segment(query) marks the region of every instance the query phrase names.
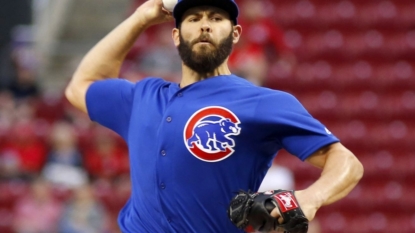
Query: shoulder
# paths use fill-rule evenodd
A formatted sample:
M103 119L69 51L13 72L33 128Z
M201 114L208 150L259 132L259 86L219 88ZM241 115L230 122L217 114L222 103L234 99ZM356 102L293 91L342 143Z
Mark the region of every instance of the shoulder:
M289 93L284 91L258 86L247 80L238 76L234 75L232 78L232 85L228 86L234 91L237 90L250 96L254 96L259 99L262 103L266 104L279 103L299 103L296 97Z
M154 91L161 88L168 87L174 83L168 82L166 81L161 78L155 77L148 77L135 83L135 90L138 91L144 91L142 90L149 91Z
M117 95L120 94L124 97L133 96L138 94L149 93L154 93L163 88L174 84L166 81L161 78L153 77L148 77L136 82L130 81L126 79L118 78L102 80L94 82L91 86L88 91L89 96L97 96L98 100L104 97L108 97L109 93L113 93ZM99 95L95 94L99 93Z
M135 83L136 87L140 87L144 86L149 87L155 87L164 85L168 83L161 78L155 77L147 77Z
M243 87L247 88L253 91L255 91L265 96L281 97L282 96L292 96L292 95L286 92L274 89L272 89L265 87L258 86L256 85L244 78L236 75L235 75L230 76L230 77L234 85L237 85L242 88Z
M287 92L279 90L272 89L265 87L257 87L258 90L257 90L263 102L268 103L277 101L278 103L281 102L298 102L297 98L293 95Z
M300 112L304 111L304 107L297 98L293 95L287 92L260 87L259 98L258 111L263 112L279 113L286 112Z

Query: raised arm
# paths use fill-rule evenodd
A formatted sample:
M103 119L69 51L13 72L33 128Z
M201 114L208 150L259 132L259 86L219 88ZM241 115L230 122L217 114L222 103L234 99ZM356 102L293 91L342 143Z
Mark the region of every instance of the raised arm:
M128 18L119 25L100 41L88 52L79 65L65 91L65 94L70 103L82 111L86 113L87 111L85 99L86 93L89 87L93 82L105 79L118 77L121 66L127 54L137 39L144 30L153 25L174 20L171 14L162 8L162 0L149 0L144 3Z
M328 205L339 200L347 195L356 185L363 175L363 166L354 155L352 152L351 152L340 143L334 143L317 151L305 161L315 166L323 169L320 178L305 190L296 191L295 194L302 209L307 218L311 221L314 217L317 211L321 206ZM276 217L280 215L276 207L271 214Z

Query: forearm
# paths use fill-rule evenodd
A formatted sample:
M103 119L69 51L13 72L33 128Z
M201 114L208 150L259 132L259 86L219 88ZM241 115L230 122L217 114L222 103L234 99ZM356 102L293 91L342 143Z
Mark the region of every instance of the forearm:
M122 64L127 54L141 33L148 27L143 18L141 17L140 12L137 11L129 17L93 47L85 56L78 67L73 77L73 82L83 81L88 82L92 82L111 77L117 77L119 73Z
M330 204L339 200L346 196L356 185L363 175L363 168L361 164L351 152L343 147L335 147L329 151L326 157L322 173L319 179L304 191L309 195L312 195L315 202L318 207Z
M85 100L87 91L89 87L93 82L109 78L119 77L119 72L125 57L137 39L144 30L150 26L155 24L167 22L173 20L171 14L163 10L161 0L147 0L133 14L113 30L93 47L84 57L74 74L71 81L66 89L65 94L70 103L82 111L87 112L86 102Z
M66 89L65 94L70 103L83 112L87 112L85 98L88 88L93 82L109 78L118 77L121 66L126 55L133 45L140 34L146 29L146 25L140 17L139 11L135 13L123 22L100 41L87 53L79 65Z

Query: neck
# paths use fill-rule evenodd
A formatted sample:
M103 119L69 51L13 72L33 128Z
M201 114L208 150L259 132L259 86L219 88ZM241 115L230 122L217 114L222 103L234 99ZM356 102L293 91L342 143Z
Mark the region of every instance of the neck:
M215 76L226 75L230 75L231 73L228 67L227 62L226 60L224 63L215 69L211 72L207 73L199 73L191 69L183 63L182 64L182 78L180 83L180 87L183 88L196 82L210 78Z

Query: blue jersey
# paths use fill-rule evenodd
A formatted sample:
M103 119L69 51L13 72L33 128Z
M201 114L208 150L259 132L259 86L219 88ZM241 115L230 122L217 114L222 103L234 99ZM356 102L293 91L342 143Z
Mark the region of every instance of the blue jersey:
M123 137L128 144L131 174L132 192L130 199L120 213L118 221L123 233L195 232L199 233L240 232L229 220L226 212L229 202L238 190L257 190L276 154L282 147L303 161L321 147L339 141L320 122L313 118L293 96L287 93L256 86L245 80L233 75L214 77L180 88L178 84L165 81L159 78L148 78L135 84L121 79L110 79L93 83L87 93L86 100L88 112L91 119L113 130Z

